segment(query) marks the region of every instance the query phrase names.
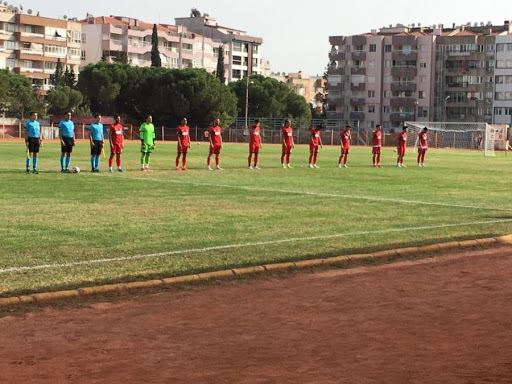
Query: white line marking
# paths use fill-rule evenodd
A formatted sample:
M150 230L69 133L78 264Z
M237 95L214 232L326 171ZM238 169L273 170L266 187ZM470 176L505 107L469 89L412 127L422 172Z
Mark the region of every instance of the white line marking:
M392 228L375 231L365 231L327 235L298 238L293 238L269 241L243 243L182 250L171 251L151 254L99 259L87 260L75 262L49 264L29 266L11 267L0 270L0 274L4 274L38 270L48 270L79 266L84 266L114 262L126 261L182 255L196 253L205 253L215 251L256 246L272 245L279 244L306 241L325 240L351 236L355 236L401 232L439 229L463 226L487 225L505 223L512 223L512 219L505 219L501 220L484 221L426 226L399 228Z
M382 197L362 196L318 192L302 191L298 191L278 189L257 187L220 184L209 183L185 182L176 180L152 178L130 177L125 177L134 180L161 182L206 187L224 188L235 189L258 192L281 193L286 194L300 195L321 197L336 198L382 202L390 202L403 204L420 205L435 206L451 208L459 208L481 210L501 211L512 212L512 208L504 208L453 204L437 202L431 202L411 200L387 198Z

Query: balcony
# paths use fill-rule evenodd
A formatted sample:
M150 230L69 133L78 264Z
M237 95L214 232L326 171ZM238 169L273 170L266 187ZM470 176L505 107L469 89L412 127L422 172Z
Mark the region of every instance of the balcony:
M417 75L417 67L415 66L396 66L391 68L391 72L392 76L399 77L416 77Z
M447 109L451 108L472 107L477 107L478 100L476 99L465 99L453 100L449 99L446 105Z
M362 67L352 67L351 70L351 74L354 75L366 75L366 68Z
M417 89L417 84L413 82L393 82L395 83L391 83L391 91L394 92L415 92Z
M450 90L451 91L461 91L472 92L476 92L478 91L480 86L483 86L483 84L470 84L466 82L460 82L454 83L456 82L451 82L446 84L446 88Z
M346 53L335 50L331 50L329 53L329 59L332 61L345 61L345 54Z
M351 105L354 106L363 106L367 103L366 102L364 98L352 98L350 101Z
M396 108L400 107L411 108L415 108L417 104L417 102L416 98L410 97L393 97L390 99L390 103L391 107L395 107Z
M392 54L392 58L393 60L404 61L413 61L417 60L418 54L416 50L411 50L413 51L393 51Z
M360 91L365 91L366 89L366 84L364 83L355 84L351 83L351 91L355 92Z
M365 51L354 51L351 56L353 61L362 61L366 60L367 54Z
M361 111L353 111L355 112L350 112L350 120L356 120L360 122L364 122L365 120L365 113Z
M401 122L410 121L415 119L415 115L414 112L396 112L390 114L390 118L391 122Z
M343 67L329 66L327 72L328 75L344 75L344 69Z

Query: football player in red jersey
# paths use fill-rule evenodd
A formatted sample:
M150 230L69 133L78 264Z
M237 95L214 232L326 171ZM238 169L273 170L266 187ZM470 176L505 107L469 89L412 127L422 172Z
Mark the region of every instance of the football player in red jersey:
M407 140L407 131L408 127L404 126L401 133L398 135L397 150L397 167L406 167L404 163L404 158L406 150Z
M282 135L282 148L281 163L283 168L291 168L290 161L291 152L294 147L293 130L290 119L286 119L283 126L281 131Z
M223 147L222 134L222 128L220 125L220 119L216 118L213 123L213 125L208 128L208 134L210 143L209 154L207 158L207 162L208 170L213 170L211 166L211 156L215 154L216 169L221 170L220 161L220 152Z
M376 167L381 167L381 159L382 137L382 131L381 126L380 124L376 126L376 130L372 132L372 152L373 166Z
M418 135L418 153L417 162L419 167L425 167L425 156L428 149L428 129L426 126Z
M187 118L182 118L179 125L176 129L177 133L177 141L178 139L177 147L176 170L179 170L180 159L182 155L182 165L181 169L185 171L188 168L186 167L187 161L187 157L188 151L190 147L190 129L187 123Z
M339 158L338 167L340 168L345 167L343 168L348 168L347 164L348 156L350 148L351 134L349 125L346 125L344 130L340 133L341 152L341 156Z
M309 168L318 168L317 164L318 154L319 147L323 149L323 145L320 133L323 128L321 124L320 124L315 127L311 128L310 133L310 143L309 141L310 149L309 164Z
M114 157L116 157L116 161L117 167L119 172L123 172L121 161L121 156L124 146L124 128L121 122L121 118L118 114L114 117L115 123L110 126L109 131L109 135L110 149L111 151L109 159L109 171L112 172L113 162Z
M249 144L248 169L260 169L258 164L259 158L259 151L262 147L261 136L261 128L259 120L255 120L255 124L250 127L249 132L250 135ZM254 155L254 161L252 164L251 162Z

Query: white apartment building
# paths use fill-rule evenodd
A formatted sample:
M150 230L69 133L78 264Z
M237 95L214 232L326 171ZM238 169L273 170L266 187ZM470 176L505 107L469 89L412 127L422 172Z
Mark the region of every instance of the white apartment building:
M216 19L206 14L202 15L198 12L193 13L190 17L182 18L176 18L175 22L177 26L184 26L191 32L199 34L219 43L223 46L225 57L225 77L228 82L240 80L248 75L257 74L262 74L265 68L261 54L261 46L264 41L260 38L249 35L244 31L219 25Z

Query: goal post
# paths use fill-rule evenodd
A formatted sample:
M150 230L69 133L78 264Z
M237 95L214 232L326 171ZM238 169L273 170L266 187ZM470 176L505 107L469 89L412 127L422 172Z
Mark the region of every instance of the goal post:
M465 149L470 150L483 151L485 156L495 156L495 146L496 136L494 127L487 123L445 122L405 122L406 126L408 126L409 134L408 144L412 146L416 146L419 132L426 127L429 132L429 147L434 148Z

